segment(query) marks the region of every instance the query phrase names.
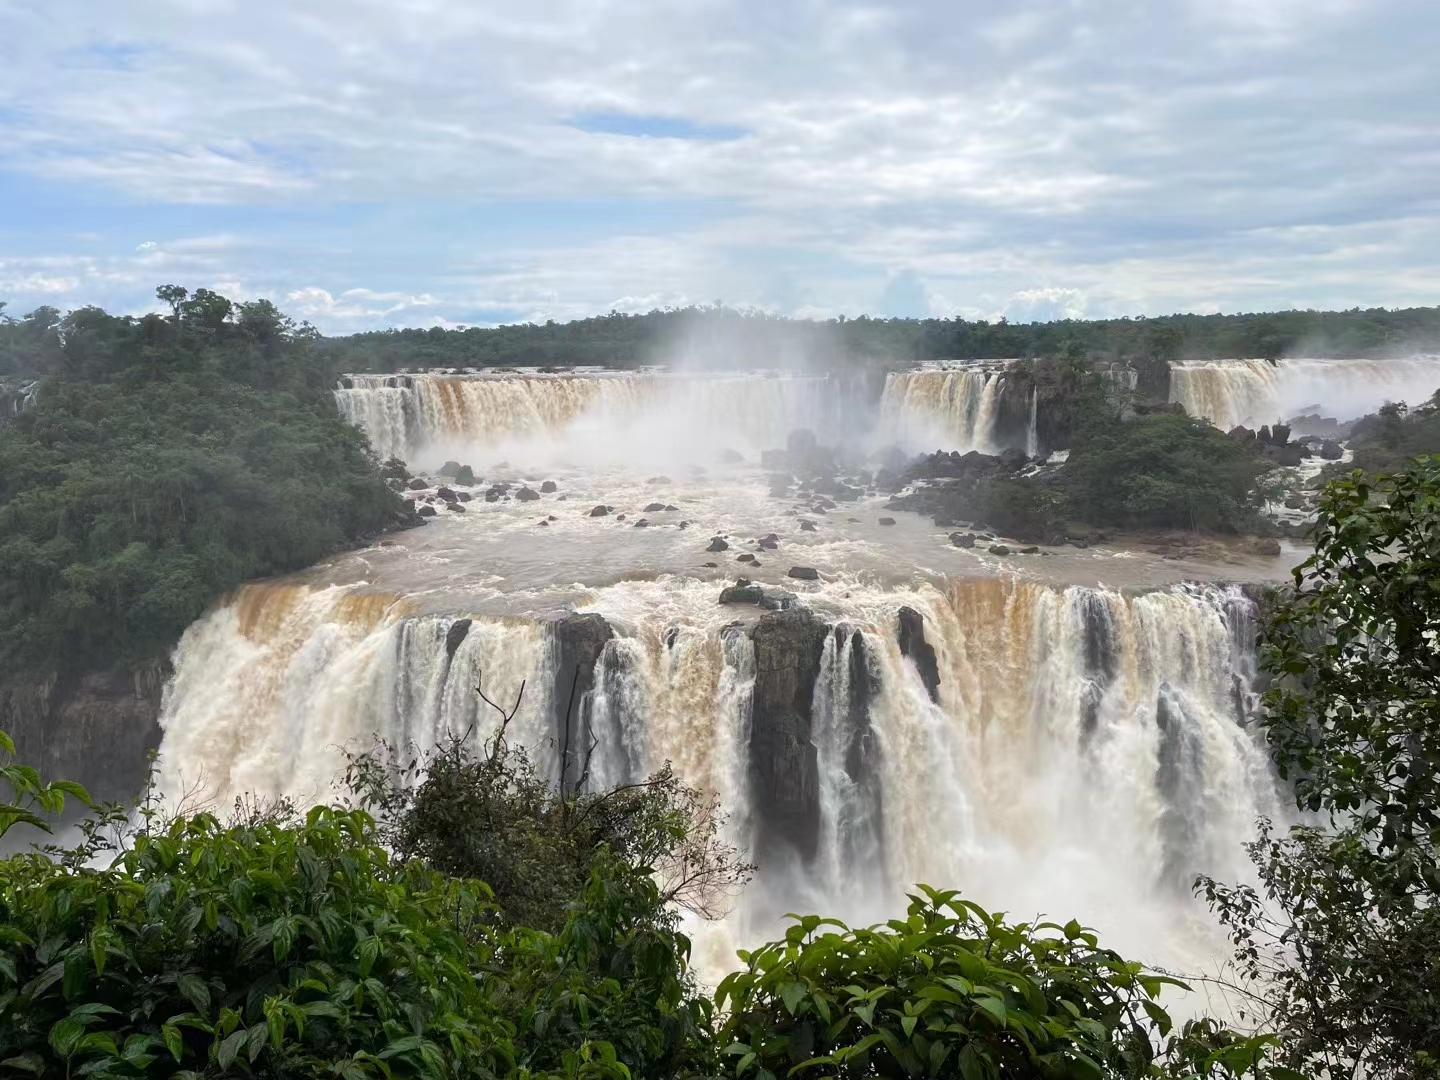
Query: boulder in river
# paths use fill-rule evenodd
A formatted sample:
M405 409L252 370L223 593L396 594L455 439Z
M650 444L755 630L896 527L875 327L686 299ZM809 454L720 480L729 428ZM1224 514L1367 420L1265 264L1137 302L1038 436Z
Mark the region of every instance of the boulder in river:
M711 541L706 550L709 552L722 552L728 550L730 544L722 538L716 535Z
M451 624L446 636L445 646L447 657L453 658L457 650L467 636L472 624L472 620L467 618L457 620Z
M447 502L445 505L447 510L459 513L466 513L466 508L458 502Z
M723 604L759 604L765 594L761 586L752 583L747 579L739 578L735 585L729 586L722 590L718 603Z
M1257 542L1255 549L1256 553L1262 556L1266 556L1275 557L1281 555L1282 550L1278 540L1271 538L1264 538Z
M542 483L539 490L543 493L553 493L557 491L557 486L554 481L547 480Z
M449 477L453 477L461 467L459 463L454 461L446 461L439 471L439 475Z
M819 576L818 572L814 567L794 566L788 572L788 576L795 579L813 581L818 580Z
M476 484L476 479L470 465L462 465L457 469L453 475L453 481L457 484L468 486L472 486Z
M468 502L472 500L473 496L467 492L457 492L457 497L460 502Z
M659 502L653 502L647 505L646 505L643 512L648 513L656 513L665 511L667 509L666 504Z
M457 493L450 488L441 486L436 491L436 495L445 502L453 504L459 501Z
M878 519L878 523L883 526L894 526L896 523L896 519L889 517L882 517Z
M963 548L967 549L974 548L977 539L975 533L964 533L957 532L950 534L949 538L952 544L958 548Z
M1011 550L1008 546L1000 544L993 544L987 550L992 554L999 556L1007 556L1011 554Z
M436 516L437 512L433 506L429 505L421 505L416 512L421 517L431 517Z
M1331 461L1340 460L1343 456L1343 449L1337 441L1328 439L1323 441L1318 455L1323 459Z
M527 486L523 486L515 493L515 498L521 501L534 501L540 499L540 494L531 489Z
M589 513L589 517L598 517L607 516L610 512L610 507L602 505L595 505Z
M813 532L817 531L817 527L814 522L807 520L802 520L799 527L801 531L809 532Z
M423 490L429 487L428 483L422 479L418 478L411 479L407 486L409 490Z

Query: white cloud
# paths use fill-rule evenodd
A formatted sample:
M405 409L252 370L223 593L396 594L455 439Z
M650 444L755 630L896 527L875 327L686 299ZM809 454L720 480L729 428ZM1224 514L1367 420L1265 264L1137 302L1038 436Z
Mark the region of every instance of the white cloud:
M327 329L412 321L556 318L698 298L827 313L872 311L897 266L914 272L931 312L1133 312L1189 307L1434 301L1440 127L1427 103L1440 98L1440 73L1424 60L1440 42L1440 9L1407 0L895 0L779 0L663 5L635 0L444 0L234 4L228 0L78 0L64 19L40 5L0 5L0 172L115 202L113 227L93 237L0 233L0 265L24 266L0 280L9 293L143 306L159 281L234 282L283 300ZM574 116L602 112L682 118L699 128L742 129L740 139L644 139L579 131ZM122 235L134 207L146 215L142 235ZM37 281L74 283L44 294Z

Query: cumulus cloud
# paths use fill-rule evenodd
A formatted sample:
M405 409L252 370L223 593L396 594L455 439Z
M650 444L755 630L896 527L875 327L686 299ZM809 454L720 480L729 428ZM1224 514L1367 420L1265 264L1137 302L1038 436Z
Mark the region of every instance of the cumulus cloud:
M569 317L656 298L696 297L815 313L932 312L1145 313L1178 309L1434 302L1440 133L1428 103L1440 96L1440 76L1426 58L1440 42L1440 8L1410 0L890 0L777 0L667 5L631 0L364 2L77 0L64 20L40 5L0 5L0 174L55 192L60 211L0 229L1 286L20 299L41 294L28 280L73 280L72 300L141 304L161 272L235 282L298 305L324 329L412 320ZM112 211L83 238L62 225L68 198Z

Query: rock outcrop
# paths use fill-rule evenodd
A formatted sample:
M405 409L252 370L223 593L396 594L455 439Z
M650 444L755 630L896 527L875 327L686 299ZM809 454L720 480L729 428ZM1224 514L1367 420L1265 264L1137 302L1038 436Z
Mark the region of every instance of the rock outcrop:
M932 701L938 704L940 677L935 649L926 641L923 618L919 612L905 605L898 611L898 641L901 653L913 662Z

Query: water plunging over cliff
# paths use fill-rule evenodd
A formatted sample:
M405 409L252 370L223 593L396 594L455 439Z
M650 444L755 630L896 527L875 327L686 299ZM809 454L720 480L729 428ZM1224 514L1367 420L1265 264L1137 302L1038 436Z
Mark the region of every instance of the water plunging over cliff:
M578 722L600 739L591 776L602 785L632 780L669 759L692 782L718 793L733 813L734 838L761 860L761 876L729 923L702 936L711 970L727 962L730 945L768 931L788 909L827 910L863 919L885 916L917 879L960 886L993 906L1093 920L1139 954L1177 963L1207 955L1213 943L1186 894L1191 873L1238 873L1253 818L1277 809L1263 755L1240 723L1250 676L1251 607L1237 590L1186 585L1130 597L1111 590L961 577L894 592L851 581L818 584L805 597L813 609L750 617L716 604L713 584L676 576L591 589L578 615L560 619L419 612L412 600L361 586L251 585L186 631L164 707L161 783L171 796L197 789L223 803L245 790L322 800L341 770L340 747L366 746L373 734L426 748L448 732L490 732L496 718L473 692L482 681L491 697L511 699L524 679L528 688L513 730L558 771L557 703L583 667ZM919 614L923 647L899 632L897 620L901 604ZM927 683L915 656L932 648L938 683Z
M1205 417L1224 431L1238 425L1257 427L1288 419L1316 405L1324 415L1347 421L1372 412L1387 401L1404 401L1413 406L1427 400L1440 388L1440 356L1420 355L1393 359L1283 359L1272 362L1262 359L1243 359L1177 362L1171 366L1171 399L1184 405L1188 414Z

